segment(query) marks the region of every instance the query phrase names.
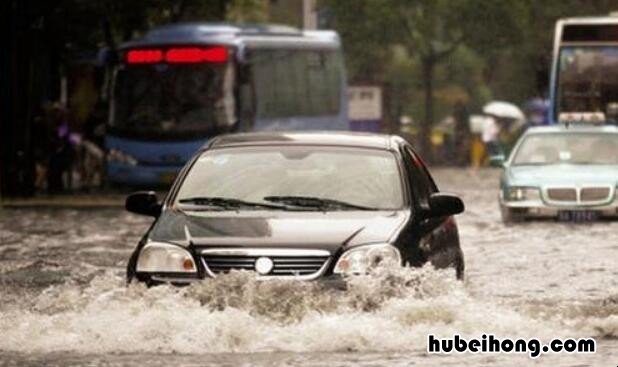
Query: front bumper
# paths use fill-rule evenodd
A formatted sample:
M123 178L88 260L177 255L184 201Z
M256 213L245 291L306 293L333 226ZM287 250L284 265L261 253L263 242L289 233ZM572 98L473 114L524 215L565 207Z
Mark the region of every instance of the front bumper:
M136 280L143 282L150 286L165 284L171 284L177 286L186 286L205 281L213 280L214 278L207 276L202 277L194 276L185 276L161 274L138 273L136 276ZM343 290L347 289L347 282L341 275L335 274L331 274L327 275L323 275L310 281L316 282L322 287L330 289L338 289ZM300 277L297 278L293 277L269 277L259 276L255 275L255 280L260 281L270 281L278 279L283 279L291 281L299 280L304 281L308 281Z
M598 205L594 206L586 205L563 205L557 206L553 205L549 205L541 201L509 201L501 200L500 204L503 209L511 210L513 214L517 215L524 218L558 218L561 212L594 212L601 218L613 218L618 217L618 202L614 201L613 203L605 205Z

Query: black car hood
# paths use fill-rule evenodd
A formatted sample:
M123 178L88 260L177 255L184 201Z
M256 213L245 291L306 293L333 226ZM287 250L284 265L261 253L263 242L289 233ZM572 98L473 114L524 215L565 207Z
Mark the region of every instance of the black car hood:
M264 211L256 212L193 212L189 213L172 210L164 210L149 235L150 240L171 242L184 246L191 242L194 246L205 247L267 247L324 249L333 252L342 246L352 246L387 241L398 231L409 215L409 211L357 211L309 212Z

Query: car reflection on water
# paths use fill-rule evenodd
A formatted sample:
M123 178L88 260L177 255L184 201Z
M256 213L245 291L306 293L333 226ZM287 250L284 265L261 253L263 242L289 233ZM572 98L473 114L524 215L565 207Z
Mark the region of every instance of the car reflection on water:
M324 279L337 280L346 275L370 272L376 268L406 265L420 266L428 262L439 268L453 267L458 278L463 278L464 262L454 216L464 210L463 202L456 196L440 193L422 161L406 141L396 136L346 133L249 133L223 136L213 140L197 153L181 173L161 204L152 192L135 193L127 198L126 208L130 211L155 217L155 222L139 243L129 261L128 278L154 284L162 282L185 283L218 275L235 269L253 271L261 278Z

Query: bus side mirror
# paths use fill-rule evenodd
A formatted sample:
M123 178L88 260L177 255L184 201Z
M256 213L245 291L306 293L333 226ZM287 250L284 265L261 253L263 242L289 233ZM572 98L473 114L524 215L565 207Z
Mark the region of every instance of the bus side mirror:
M155 217L159 216L161 212L162 206L158 201L156 194L152 191L139 191L131 194L126 198L125 205L126 210L133 213Z
M490 166L495 167L504 167L504 166L506 159L504 155L502 154L499 154L491 156L490 155L489 160Z

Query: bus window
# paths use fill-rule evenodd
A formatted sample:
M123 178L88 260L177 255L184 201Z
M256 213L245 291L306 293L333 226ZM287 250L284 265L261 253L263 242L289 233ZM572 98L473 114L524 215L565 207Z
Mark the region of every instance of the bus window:
M335 115L339 113L340 107L342 68L339 52L332 50L297 50L281 49L277 50L265 49L251 50L250 60L254 77L257 105L257 118L282 118L296 116L316 116Z

